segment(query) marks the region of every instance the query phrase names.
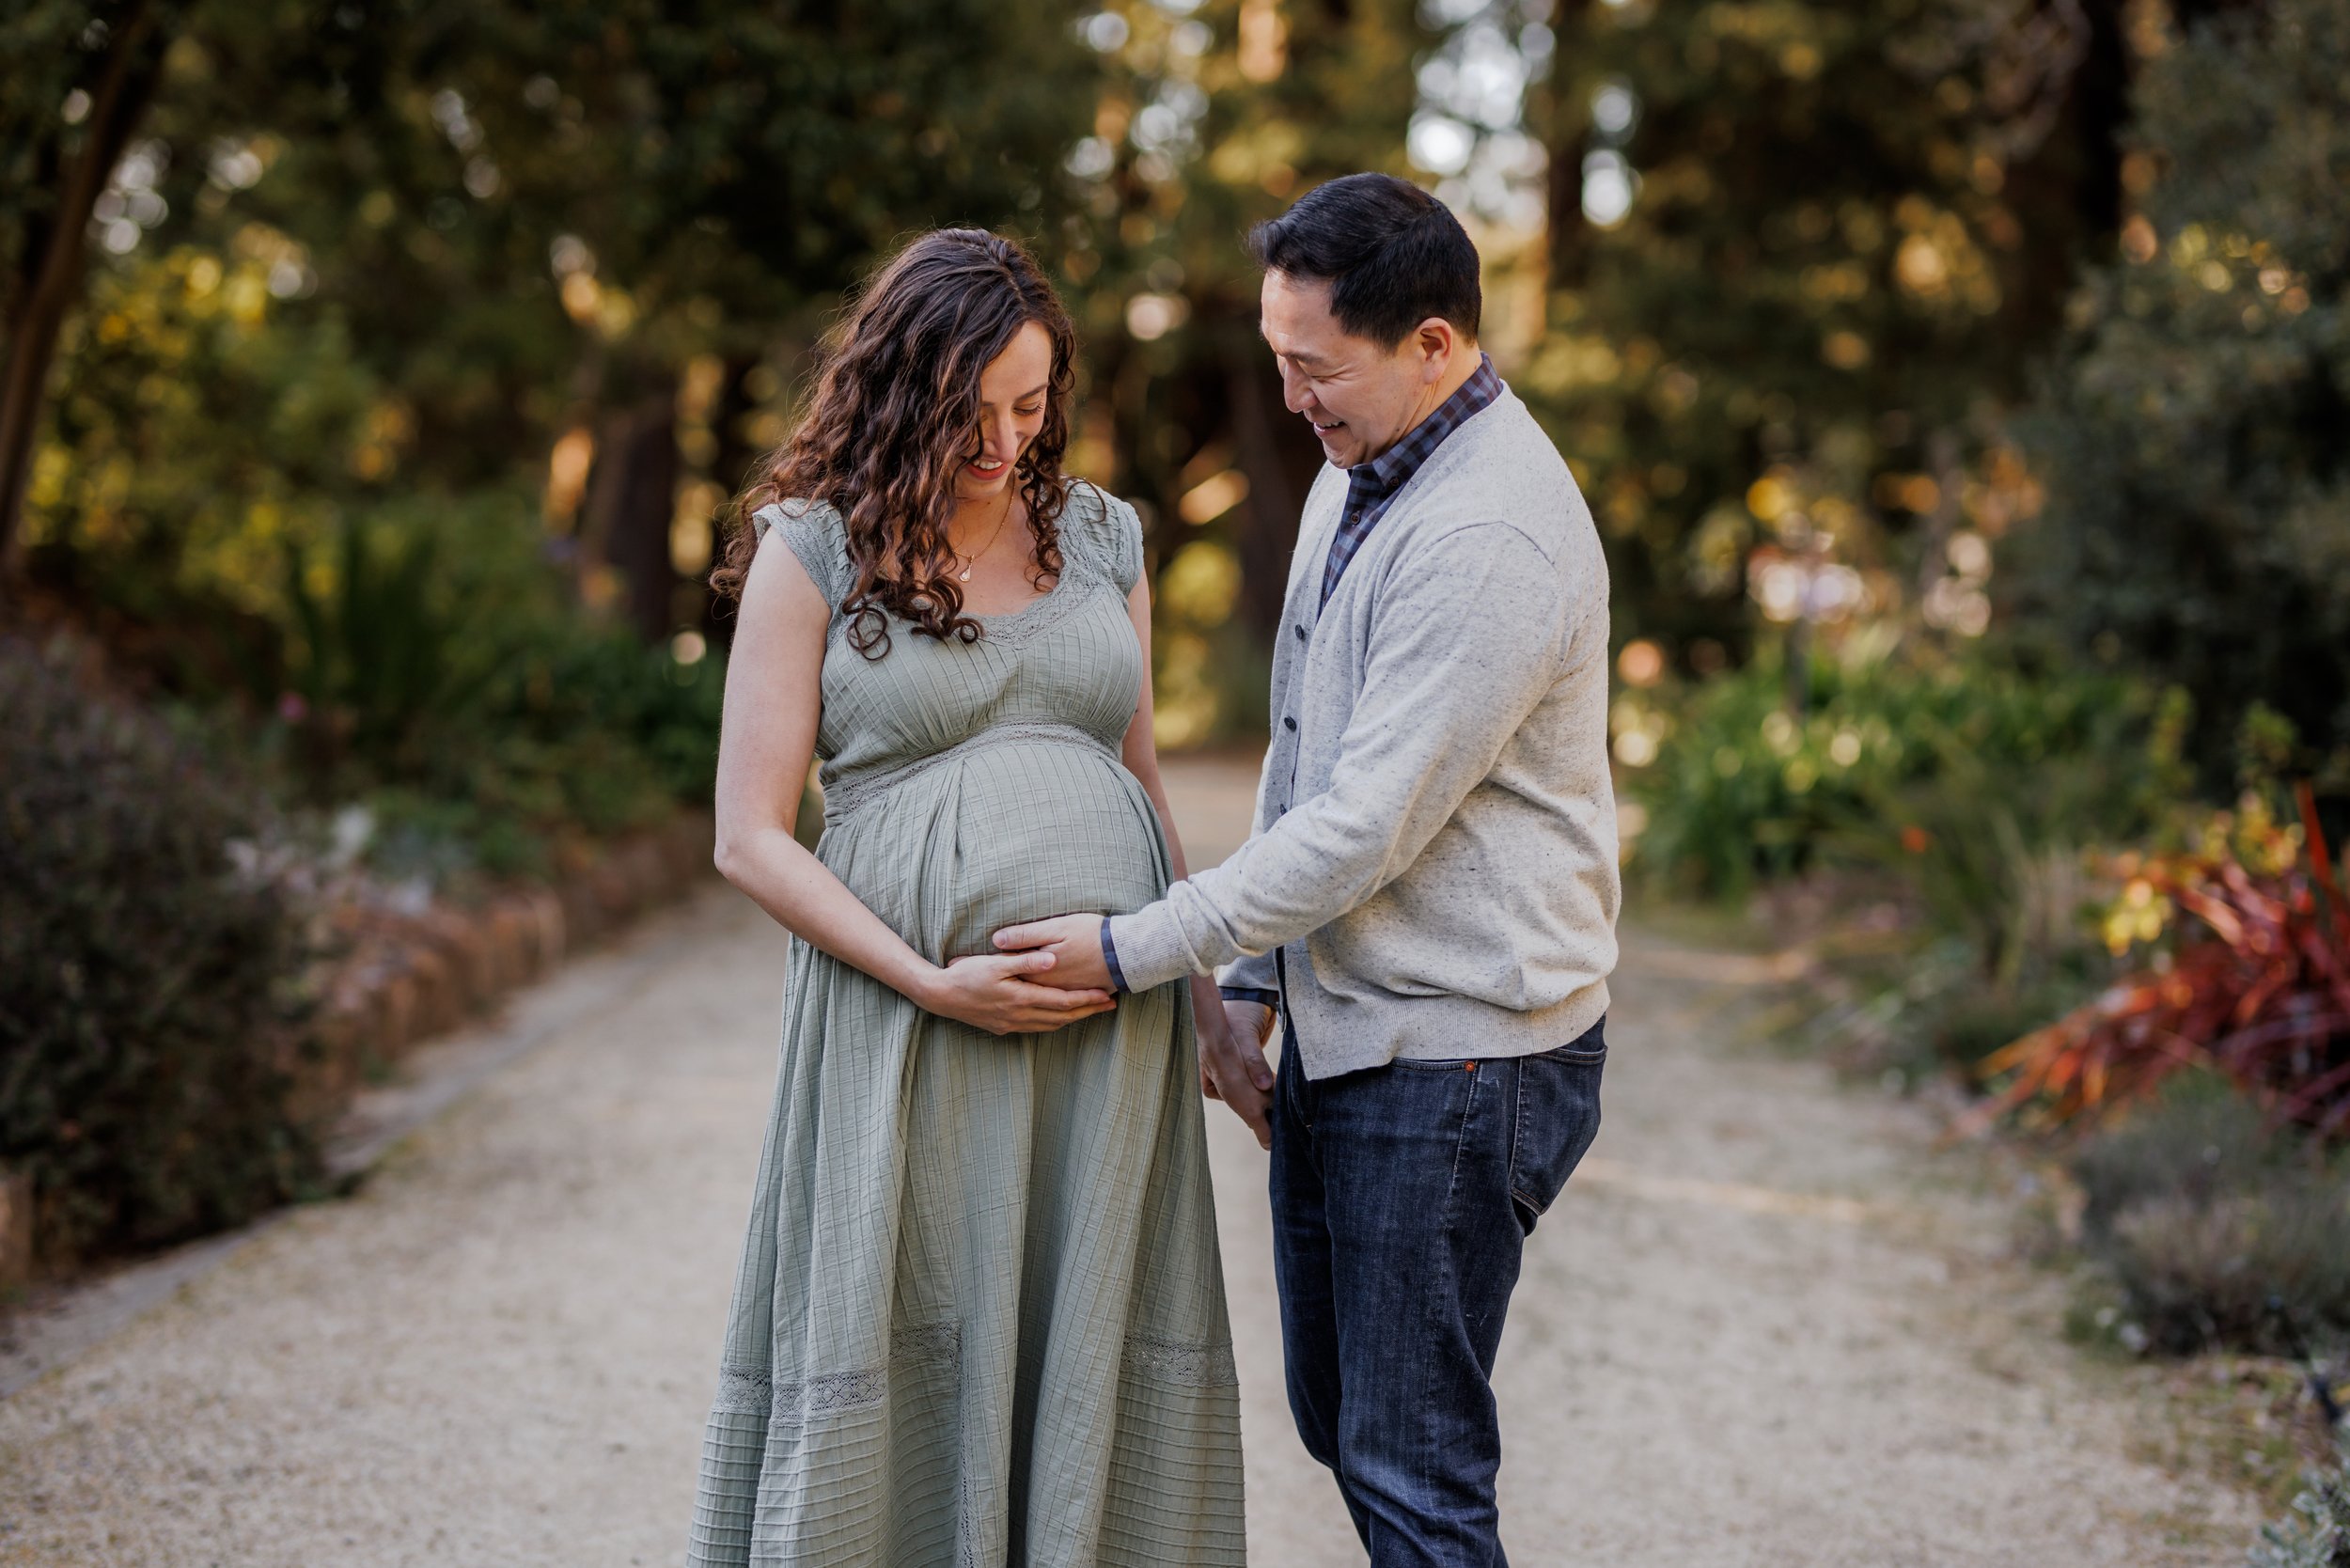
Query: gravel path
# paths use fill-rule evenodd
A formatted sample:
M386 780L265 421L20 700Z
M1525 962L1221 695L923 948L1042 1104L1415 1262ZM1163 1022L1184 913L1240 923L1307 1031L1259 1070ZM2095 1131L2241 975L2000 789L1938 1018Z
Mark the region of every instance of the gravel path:
M294 1211L206 1267L167 1300L0 1404L0 1563L268 1568L670 1564L680 1560L732 1265L772 1082L784 939L748 902L719 887L572 970L469 1045L476 1059L535 1031L463 1099L398 1146L354 1198ZM2255 1515L2245 1499L2133 1460L2134 1403L2076 1365L2053 1334L2052 1286L2004 1258L1999 1205L1966 1190L1971 1163L1934 1152L1924 1111L1834 1087L1819 1068L1741 1041L1734 1014L1764 966L1636 934L1617 994L1603 1134L1588 1164L1533 1239L1502 1353L1505 1530L1518 1565L2031 1565L2238 1563ZM1260 1152L1229 1115L1210 1111L1243 1388L1254 1560L1270 1568L1360 1563L1333 1487L1295 1444L1282 1400ZM1170 778L1198 860L1228 847L1246 815L1246 776L1231 765L1189 765Z

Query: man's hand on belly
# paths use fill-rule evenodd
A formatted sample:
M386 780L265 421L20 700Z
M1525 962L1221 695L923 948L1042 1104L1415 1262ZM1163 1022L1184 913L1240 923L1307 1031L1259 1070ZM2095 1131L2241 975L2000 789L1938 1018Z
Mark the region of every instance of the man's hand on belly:
M998 951L1043 949L1053 952L1056 961L1051 968L1029 977L1034 983L1057 988L1115 990L1101 942L1104 917L1097 913L1064 916L998 930L993 939Z

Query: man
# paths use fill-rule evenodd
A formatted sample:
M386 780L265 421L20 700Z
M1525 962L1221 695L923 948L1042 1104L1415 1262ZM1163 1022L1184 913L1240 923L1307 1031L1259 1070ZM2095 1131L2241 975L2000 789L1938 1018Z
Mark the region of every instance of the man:
M1417 186L1360 174L1321 186L1250 238L1263 269L1261 330L1281 367L1288 408L1310 421L1328 461L1305 506L1273 670L1273 731L1251 839L1230 858L1130 915L1066 917L1000 932L1000 947L1054 949L1049 983L1139 990L1218 966L1232 1036L1205 1064L1219 1095L1269 1135L1277 1263L1291 1405L1308 1449L1332 1469L1373 1565L1504 1565L1495 1500L1500 1440L1490 1379L1524 1241L1596 1133L1620 882L1606 738L1608 622L1606 563L1587 508L1563 460L1476 345L1481 300L1476 250L1451 213ZM1277 1081L1261 1056L1277 1003L1286 1026Z

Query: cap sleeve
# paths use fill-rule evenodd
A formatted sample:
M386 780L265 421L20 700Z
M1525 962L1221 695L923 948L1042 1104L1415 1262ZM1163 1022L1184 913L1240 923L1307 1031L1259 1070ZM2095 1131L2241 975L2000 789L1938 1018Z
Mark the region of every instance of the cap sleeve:
M1080 512L1078 525L1088 534L1092 555L1121 594L1131 593L1142 572L1144 556L1141 525L1138 514L1131 505L1087 481L1079 486L1073 508Z
M1112 497L1109 508L1112 535L1112 557L1113 575L1121 592L1131 593L1142 574L1144 564L1144 547L1141 522L1136 510L1125 500Z
M777 533L798 559L837 616L853 585L844 528L838 510L826 503L794 499L761 507L752 515L753 525L762 542L770 532Z

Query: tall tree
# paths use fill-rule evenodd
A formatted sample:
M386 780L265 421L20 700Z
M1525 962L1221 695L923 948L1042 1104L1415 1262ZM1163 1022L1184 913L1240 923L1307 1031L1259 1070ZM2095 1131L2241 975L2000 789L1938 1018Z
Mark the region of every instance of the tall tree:
M1747 636L1747 563L1757 547L1862 567L1880 598L1901 598L1962 521L2001 523L2012 494L1962 514L1962 497L1986 492L1974 465L2058 320L2079 259L2108 244L2120 196L2115 136L2127 63L2121 0L1909 0L1861 8L1824 3L1655 5L1568 5L1543 117L1552 142L1551 339L1526 380L1580 463L1609 543L1626 625L1684 650L1705 641L1734 651Z
M178 8L150 0L110 5L51 4L29 8L0 23L0 55L14 62L0 91L0 157L7 160L0 197L0 597L6 594L19 557L18 526L52 364L65 321L81 296L87 234L97 204L155 88Z
M752 443L740 429L681 431L682 380L692 366L717 364L731 383L698 400L740 421L757 401L742 390L882 249L911 229L949 221L1038 229L1067 209L1072 188L1061 157L1085 128L1102 67L1058 17L949 0L776 8L574 0L552 6L221 4L173 8L171 43L138 135L150 203L169 215L122 232L120 271L169 246L272 261L269 314L335 335L380 391L377 479L453 492L538 478L551 447L571 466L592 453L592 476L563 489L587 586L607 591L648 635L676 624L670 530L692 483L727 490ZM24 120L68 150L83 147L56 84L24 85ZM56 39L87 33L78 7L40 12ZM122 161L101 148L85 161L103 178ZM169 518L146 521L168 543Z
M1092 140L1079 153L1096 189L1088 221L1071 225L1070 275L1091 294L1089 350L1124 488L1152 505L1154 548L1168 557L1189 541L1216 541L1239 558L1238 626L1261 645L1276 626L1298 512L1321 455L1282 406L1280 382L1256 331L1259 277L1242 244L1246 230L1324 180L1370 168L1409 175L1404 138L1415 97L1414 67L1440 38L1407 0L1214 0L1195 10L1135 4L1089 27L1122 72L1102 97Z
M2231 10L2169 38L2139 84L2129 165L2143 194L2122 230L2121 254L2083 290L2063 353L2027 426L2050 476L2050 508L2028 540L2018 619L2051 631L2075 652L2143 666L2194 693L2210 781L2228 784L2237 729L2258 703L2291 719L2306 749L2299 765L2329 772L2332 790L2350 794L2350 131L2342 85L2350 78L2350 0L2275 0L2258 11Z

